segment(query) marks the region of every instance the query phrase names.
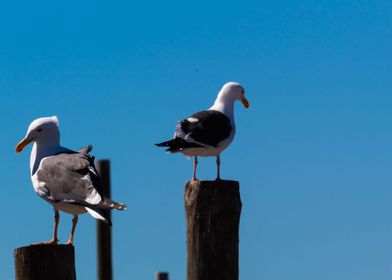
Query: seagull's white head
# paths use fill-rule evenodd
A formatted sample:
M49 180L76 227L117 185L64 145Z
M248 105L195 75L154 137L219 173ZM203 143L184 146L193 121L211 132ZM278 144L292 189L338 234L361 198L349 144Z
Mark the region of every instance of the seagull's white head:
M220 102L224 102L222 103L229 102L233 102L237 100L241 101L245 108L249 108L249 103L247 99L245 97L245 90L239 83L235 82L229 82L225 84L224 85L218 94L217 101Z
M16 153L21 152L26 146L32 142L35 142L40 144L43 143L55 145L59 144L60 133L58 128L59 122L57 116L39 118L33 121L29 126L25 137L17 144L16 149Z

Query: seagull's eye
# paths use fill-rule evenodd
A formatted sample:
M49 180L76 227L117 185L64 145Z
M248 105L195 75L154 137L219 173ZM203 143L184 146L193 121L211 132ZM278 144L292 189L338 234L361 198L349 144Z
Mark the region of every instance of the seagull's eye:
M241 94L244 94L246 92L243 90L242 89Z
M36 132L41 132L42 130L42 128L40 128L36 130L38 131Z

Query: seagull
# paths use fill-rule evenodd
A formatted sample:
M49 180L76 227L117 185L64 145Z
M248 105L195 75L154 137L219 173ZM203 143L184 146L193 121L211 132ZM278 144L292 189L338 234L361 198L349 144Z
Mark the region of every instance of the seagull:
M106 210L113 209L120 210L124 210L128 207L121 203L115 202L103 196L100 192L100 178L94 164L94 157L88 153L93 149L91 145L76 152L66 148L60 145L59 119L55 116L36 119L32 122L28 128L26 135L16 146L16 153L20 153L29 143L34 142L30 159L30 164L31 178L35 192L54 207L54 227L52 240L38 244L58 244L57 231L60 218L59 210L74 215L72 222L72 230L67 244L73 244L75 230L78 220L78 215L87 212L96 219L111 224L109 217Z
M229 82L224 84L217 97L212 107L207 110L196 113L185 119L178 122L176 128L173 139L155 145L159 147L167 147L166 152L173 153L180 152L189 157L194 157L194 163L192 180L197 180L196 175L196 171L198 163L198 156L207 157L216 156L217 172L217 176L216 180L221 180L220 175L220 153L229 146L233 140L235 133L234 110L234 102L238 100L241 101L245 108L249 108L249 103L245 96L245 90L238 82Z

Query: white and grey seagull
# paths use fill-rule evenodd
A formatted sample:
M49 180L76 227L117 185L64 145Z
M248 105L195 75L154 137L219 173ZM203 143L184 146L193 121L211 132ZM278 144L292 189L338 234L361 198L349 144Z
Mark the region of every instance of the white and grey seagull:
M75 230L79 215L87 212L97 219L112 224L105 210L113 209L122 210L126 210L126 205L115 202L103 196L100 192L100 178L94 164L94 157L88 154L92 149L91 145L76 152L61 146L60 141L59 122L56 116L35 119L28 128L26 136L16 145L16 153L21 152L29 143L34 142L34 144L31 152L30 163L31 178L35 192L42 198L53 205L55 212L54 227L52 240L40 244L58 244L57 231L60 217L59 210L74 215L72 222L72 228L68 244L73 244Z
M173 139L156 145L160 147L169 147L165 150L170 153L180 152L187 156L194 156L194 166L192 180L196 180L196 172L198 161L198 156L207 157L216 156L217 170L217 180L220 180L220 153L229 146L233 140L235 133L234 110L234 102L238 100L247 108L249 108L249 103L245 97L245 90L238 82L227 82L219 92L217 97L212 107L207 110L196 113L185 119L178 122L176 128Z

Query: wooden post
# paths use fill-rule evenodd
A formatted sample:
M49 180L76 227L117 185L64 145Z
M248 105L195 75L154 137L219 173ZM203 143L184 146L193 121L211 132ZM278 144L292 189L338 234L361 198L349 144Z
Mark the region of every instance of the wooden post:
M187 280L238 280L238 261L239 239L239 224L242 204L241 202L238 182L234 181L218 180L220 181L191 181L186 184L184 197L185 202L187 231Z
M98 280L112 280L112 265L111 234L111 226L101 221L97 221L97 246L98 258L97 262L98 268ZM110 184L110 160L97 160L97 169L100 175L102 184L102 188L101 192L105 197L109 198L111 197ZM110 210L105 210L109 212L108 214L110 218L111 216Z
M15 279L18 280L76 280L75 266L74 247L71 245L30 245L32 246L23 247L15 249L14 253L15 271Z
M156 275L156 280L169 280L169 274L166 272L158 272Z

